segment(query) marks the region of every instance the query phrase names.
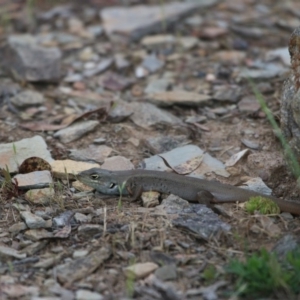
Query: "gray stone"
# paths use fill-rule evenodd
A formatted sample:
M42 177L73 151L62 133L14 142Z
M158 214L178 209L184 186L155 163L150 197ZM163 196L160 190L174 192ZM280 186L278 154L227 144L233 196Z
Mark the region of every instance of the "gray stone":
M45 171L36 171L24 174L18 174L12 177L18 181L18 188L23 189L38 188L47 187L51 184L53 183L52 177L51 176L51 172L47 170L43 170ZM33 191L32 196L34 196L34 192ZM30 192L28 195L30 199ZM48 195L50 195L49 193L48 191ZM42 194L38 195L41 196L41 195Z
M145 93L148 94L152 94L161 92L166 91L173 81L174 80L172 80L165 78L158 78L160 79L150 80L145 90Z
M181 37L179 40L180 45L186 50L189 50L197 46L199 41L198 38L191 36L184 36L186 37Z
M30 90L26 90L19 93L10 99L12 103L16 106L20 107L20 108L29 106L34 105L40 105L44 104L45 100L44 96L40 93L35 91Z
M47 227L46 226L46 221L42 218L31 213L32 212L26 211L21 211L20 214L22 218L25 222L28 227L32 229L41 228Z
M239 87L235 85L227 86L229 85L223 85L221 86L217 86L214 91L213 98L214 99L220 101L227 101L235 103L240 99L242 93L242 89Z
M166 265L159 268L155 271L155 276L159 279L163 281L171 280L175 280L177 277L177 272L176 265L174 264L169 264L171 265Z
M25 194L25 198L26 200L31 202L32 203L41 205L45 205L49 204L50 199L54 196L55 192L53 188L44 188L42 189L32 189L26 192ZM51 177L51 181L52 183L52 179Z
M161 31L162 23L168 26L176 22L189 14L194 13L196 9L212 5L218 2L218 0L204 0L200 1L182 2L165 3L161 5L155 5L151 6L147 5L138 5L130 7L111 7L102 9L100 13L104 28L107 35L111 36L114 34L120 34L131 40L137 40L147 34Z
M161 154L158 156L162 157L167 164L169 166L179 174L188 174L198 168L202 161L204 156L204 151L197 146L195 145L184 145L184 146L173 149L170 151Z
M70 152L71 150L69 157L74 160L84 161L93 162L103 163L105 159L106 158L110 155L113 149L107 146L103 145L95 146L97 145L91 145L87 148L81 149L71 149Z
M157 71L163 67L164 66L164 62L162 60L158 59L156 55L154 54L153 54L145 57L141 65L141 67L145 68L146 69L151 73L153 73Z
M153 103L157 105L164 106L180 105L191 106L198 106L202 104L207 104L208 101L211 100L211 96L203 94L181 90L176 90L172 91L166 91L153 94L148 96L148 100Z
M178 118L170 113L166 111L164 111L149 103L138 103L136 102L131 104L132 110L133 108L134 113L130 118L135 124L143 128L147 129L151 126L154 126L160 124L178 125L182 124L182 121Z
M152 136L147 137L144 141L145 145L150 149L151 153L158 154L156 153L161 153L172 150L177 147L182 146L188 143L189 141L185 135L182 135L178 136L160 136L150 137Z
M24 234L24 236L28 239L36 242L43 239L47 239L52 238L54 237L52 232L50 232L42 228L38 229L33 229L27 230Z
M44 140L41 136L33 136L35 137L25 139L11 143L4 144L0 144L0 168L4 168L4 169L8 168L9 172L13 173L17 173L20 165L24 160L30 157L35 156L43 159L50 163L54 161L51 156L50 152L47 149L47 145Z
M101 300L105 298L100 294L95 292L93 292L89 291L89 290L80 289L76 291L76 300L88 300L86 299L93 300Z
M113 62L113 59L111 58L108 58L104 59L99 63L94 67L96 68L85 70L83 73L84 76L87 77L91 77L98 74L103 72L111 66Z
M54 134L54 137L58 138L64 143L68 143L76 140L85 135L89 132L93 131L99 124L99 122L97 121L89 120L91 121L79 122L74 124L68 127L58 131Z
M27 258L25 257L28 256L24 253L18 253L20 252L12 248L5 246L0 245L0 258L2 258L1 260L2 262L3 257L13 257L19 259Z
M59 80L61 76L61 51L57 48L46 48L38 45L34 37L30 35L13 35L8 37L7 44L6 46L2 48L1 55L2 59L1 60L3 67L15 77L19 80L37 82L42 81L51 82L55 82Z

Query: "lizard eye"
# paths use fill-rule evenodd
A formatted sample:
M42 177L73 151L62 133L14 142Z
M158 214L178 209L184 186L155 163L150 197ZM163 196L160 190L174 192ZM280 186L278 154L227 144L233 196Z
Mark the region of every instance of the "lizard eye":
M115 184L114 183L110 183L109 188L111 189L115 187Z
M90 177L95 180L99 178L100 177L96 174L92 174Z

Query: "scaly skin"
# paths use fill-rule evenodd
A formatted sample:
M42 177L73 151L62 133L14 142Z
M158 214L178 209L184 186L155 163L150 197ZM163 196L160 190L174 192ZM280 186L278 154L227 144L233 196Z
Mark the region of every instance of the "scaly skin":
M271 196L258 193L254 191L216 182L190 177L180 175L172 173L148 170L137 170L115 171L110 171L98 168L93 168L79 173L77 177L79 181L94 188L101 193L111 195L120 195L120 187L123 195L131 195L134 201L140 196L142 192L153 190L168 194L172 193L190 202L194 202L206 204L214 203L243 202L248 201L250 197L261 196L272 200L279 206L280 210L294 214L300 215L300 203L282 200Z

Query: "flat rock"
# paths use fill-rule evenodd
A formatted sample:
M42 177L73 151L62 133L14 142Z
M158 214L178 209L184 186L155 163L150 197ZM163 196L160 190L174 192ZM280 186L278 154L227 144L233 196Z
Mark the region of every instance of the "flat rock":
M154 263L150 262L145 262L147 263L140 263L134 264L124 269L124 272L127 277L134 276L134 278L139 279L144 278L150 274L158 268L158 265Z
M9 172L13 173L17 172L20 164L26 159L33 156L39 157L45 160L50 163L53 161L50 152L47 148L47 146L44 140L41 136L34 136L34 137L21 140L10 143L4 144L0 144L0 167L5 169L8 168Z
M111 254L111 250L107 248L103 247L102 248L91 253L85 257L75 259L65 264L59 265L57 267L57 276L60 282L67 283L67 282L71 283L78 280L85 278L92 273L109 258Z
M188 174L197 169L201 163L203 159L204 155L204 151L197 146L195 145L184 145L186 146L179 147L165 153L159 154L160 158L161 156L167 164L169 166L179 174Z
M7 40L7 45L1 50L2 64L4 68L19 80L35 82L43 81L50 82L55 82L59 80L61 76L61 51L57 48L46 48L39 45L34 37L30 35L10 35Z
M240 102L239 100L238 107L241 112L245 112L250 113L256 112L260 109L260 105L255 96L246 96L242 98Z
M55 192L53 188L45 188L43 189L34 189L30 190L25 193L25 199L30 202L36 204L45 205L49 204L49 200L54 196Z
M21 211L20 214L22 218L25 222L28 227L32 229L40 228L44 228L46 225L46 221L42 218L28 211Z
M116 101L115 101L113 106L109 111L108 116L108 120L114 123L118 123L128 118L129 117L133 114L133 110L130 104L124 101L120 100Z
M37 241L44 239L53 238L53 233L46 230L46 229L41 228L39 229L33 229L27 230L24 234L25 237L31 240L36 242Z
M165 63L154 54L153 54L146 56L142 62L139 68L146 69L149 73L153 73L158 71L159 70L163 67ZM136 73L138 73L137 70ZM139 77L138 75L137 77Z
M103 22L103 26L106 33L109 36L116 34L122 35L131 40L137 40L147 34L159 31L161 30L162 22L168 26L188 15L195 12L196 9L212 5L219 1L214 0L206 0L199 2L181 2L165 3L163 5L155 5L151 6L147 5L138 5L130 7L112 7L101 9L100 16Z
M145 37L141 40L141 44L146 47L152 48L153 47L157 47L168 44L174 44L176 41L176 39L174 35L166 34L158 34L156 35L150 35Z
M45 100L44 96L40 93L35 91L27 90L19 93L10 99L12 103L16 106L21 108L33 105L40 105L44 104Z
M191 36L187 36L179 38L179 43L185 50L189 50L197 46L199 42L198 38Z
M100 168L114 171L112 170L130 170L134 169L134 165L132 163L129 159L122 156L112 156L114 157L107 158L104 162Z
M160 78L158 79L152 80L150 81L145 89L145 93L150 95L155 93L164 92L168 89L168 87L172 84L173 80L166 78Z
M101 300L105 298L100 294L95 292L93 292L89 291L89 290L80 289L76 291L76 300L88 300L86 299L93 300Z
M98 74L103 72L111 66L113 62L113 58L106 58L104 59L96 65L95 66L95 67L84 71L83 74L86 77L91 77Z
M165 171L167 172L168 171L170 172L171 170L165 163L163 159L159 156L158 155L154 155L149 158L144 159L140 165L139 166L140 168L144 168L143 167L148 170Z
M76 140L85 135L89 132L93 131L99 124L99 123L100 122L91 120L89 121L78 122L68 127L58 131L54 134L54 137L58 138L64 143L68 143Z
M51 184L53 183L52 177L51 176L51 172L47 170L43 170L45 171L36 171L24 174L18 174L13 177L18 183L18 188L23 189L38 188L47 187Z
M6 246L0 245L0 257L13 257L19 259L25 258L27 255L24 253L18 253L20 252L12 248Z
M94 145L90 145L90 146L84 149L71 149L70 152L70 158L75 160L100 163L103 163L105 159L106 158L110 155L113 149L107 146L103 145L98 146Z
M235 103L240 99L242 93L242 89L239 87L235 85L227 86L229 85L222 85L214 88L213 100L214 99L220 101L227 101Z
M164 111L158 108L154 105L149 103L140 103L134 102L136 103L131 103L131 106L134 112L134 113L130 118L135 124L143 128L147 129L151 126L154 126L160 124L178 125L182 124L182 121L178 118L170 113L166 111Z
M165 91L163 92L156 93L148 96L148 100L153 103L160 106L164 106L166 107L174 105L196 106L206 103L210 100L211 100L211 96L192 92L184 91Z
M65 179L70 178L75 178L76 175L80 172L88 169L95 168L100 168L100 165L95 163L80 162L71 160L59 160L55 161L51 164L52 170L54 177L59 178Z
M168 151L170 151L177 147L182 146L188 143L189 141L185 135L169 136L165 135L167 136L162 136L148 137L144 140L144 144L150 149L151 153L157 154L158 153L162 153Z
M203 159L199 167L189 175L194 176L202 176L206 174L212 173L212 172L218 175L225 177L229 177L231 175L226 171L225 166L225 164L219 160L213 157L207 153L205 153L203 157Z

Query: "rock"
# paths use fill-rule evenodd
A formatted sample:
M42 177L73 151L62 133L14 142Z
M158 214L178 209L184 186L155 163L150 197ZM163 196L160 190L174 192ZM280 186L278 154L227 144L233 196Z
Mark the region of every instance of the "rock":
M24 222L18 222L20 223L16 223L9 227L9 232L10 232L14 234L20 233L19 232L24 230L28 228Z
M143 103L133 102L135 103L131 103L131 108L133 109L134 113L130 118L135 124L143 128L147 129L151 126L161 124L178 125L183 124L181 120L170 113L166 111L164 111L149 103Z
M151 54L151 55L146 56L143 61L140 67L146 69L149 73L153 73L157 71L163 67L164 66L164 62L162 60L158 59L156 55L155 54Z
M26 257L27 255L24 253L18 253L20 252L12 248L6 246L0 245L0 257L2 258L1 260L2 262L3 257L13 257L18 259L22 259Z
M148 94L152 94L166 91L173 81L167 78L158 78L160 79L150 80L145 90L145 93Z
M39 45L33 36L29 35L12 35L8 37L7 44L1 51L2 63L3 67L15 77L19 80L25 81L38 82L40 81L53 82L60 80L61 74L61 51L57 48L46 48Z
M13 104L18 107L22 108L33 105L40 105L44 104L45 100L44 96L40 93L35 91L27 90L19 93L10 99Z
M91 121L86 121L78 122L58 131L54 134L54 137L56 137L60 139L63 143L69 143L76 140L85 135L89 132L93 131L99 124L99 121L89 120Z
M179 147L167 152L158 155L163 158L167 165L174 170L179 174L188 174L197 169L201 163L203 159L204 155L204 151L195 145L184 145L186 146Z
M189 50L197 46L199 41L198 38L191 36L184 36L186 37L181 37L179 40L180 45L186 50Z
M242 88L239 87L235 85L227 86L229 85L223 85L219 86L216 86L214 89L213 99L220 101L227 101L235 103L240 99L242 91Z
M89 239L93 237L94 235L103 233L103 227L102 225L94 224L84 224L78 227L78 236L85 239Z
M76 221L77 222L80 224L85 223L87 223L91 221L91 216L86 216L85 214L77 213L74 216L74 218Z
M241 112L253 113L258 111L260 109L260 105L255 96L244 96L241 101L238 103L238 107Z
M162 5L155 5L151 6L147 5L138 5L130 7L112 7L101 9L100 16L103 22L103 26L107 35L111 37L115 34L119 34L131 40L137 40L147 34L159 31L161 27L162 22L167 26L173 24L184 17L194 12L196 9L215 4L218 1L214 0L208 0L204 1L163 3L163 15L162 13Z
M300 76L299 67L300 59L299 61L300 47L300 26L294 30L291 36L289 43L289 50L291 57L291 72L289 78L285 82L283 86L283 90L281 100L281 129L284 136L288 141L290 146L299 160L300 154L300 88Z
M131 277L131 276L136 279L139 279L144 278L150 274L158 268L158 265L154 263L150 262L145 262L147 263L140 263L134 264L124 269L124 272L127 277Z
M17 173L20 165L24 160L30 157L34 156L42 158L48 162L51 163L53 160L50 153L47 149L47 145L44 140L41 136L33 136L35 137L25 139L11 143L4 144L0 144L0 168L4 168L4 169L8 168L9 172L13 173Z
M177 277L177 272L176 265L174 264L168 264L170 265L166 265L159 268L155 271L155 276L159 279L163 281L171 280L175 280Z
M156 93L148 97L148 100L153 103L157 105L164 106L180 105L191 106L197 106L201 104L207 103L211 98L211 96L196 93L192 92L182 91L177 90L175 91L168 91Z
M30 190L25 193L25 199L30 202L36 204L45 205L49 204L49 202L50 198L54 196L55 192L53 188L46 188L42 189L34 189Z
M21 211L20 214L22 218L25 222L28 227L32 229L41 228L42 228L46 227L46 221L42 218L31 213L32 212L26 211Z
M164 34L159 34L157 35L150 35L143 38L141 42L142 45L149 48L159 47L168 44L173 44L176 42L176 38L172 35Z
M157 136L153 137L149 136L144 140L144 144L150 149L151 153L157 154L172 150L177 147L182 146L188 143L189 141L186 136L182 135L178 136L179 135L175 136Z
M88 300L86 299L93 300L101 300L105 298L100 294L95 292L93 292L89 291L89 290L80 289L76 291L76 300Z
M18 174L12 177L18 181L18 188L24 189L37 188L47 187L51 184L53 183L52 177L51 176L51 172L47 170L43 170L45 171L36 171L24 174ZM33 193L32 196L34 195Z
M71 160L55 160L51 165L53 174L55 178L68 179L75 179L75 175L82 171L93 168L99 168L100 166L99 164L95 163L80 162Z
M106 158L110 155L113 149L107 146L103 145L98 146L94 145L90 145L90 146L84 149L72 149L71 148L69 157L74 160L79 161L86 161L90 162L103 163L105 159Z
M266 53L266 59L268 60L272 60L276 58L280 58L283 63L287 66L289 66L291 65L290 61L290 57L288 49L288 47L282 47L284 48L279 48L272 50L271 50Z
M133 114L133 110L130 104L124 101L120 100L119 100L115 102L113 106L109 111L108 116L108 120L114 123L118 123L121 122L129 117Z
M103 247L91 253L88 256L75 259L67 263L63 264L57 266L57 276L59 281L63 283L70 283L86 278L91 274L111 256L111 250L107 248Z
M115 65L118 70L124 69L130 66L130 61L129 61L125 58L124 54L120 53L116 53L114 56Z
M105 161L102 165L101 168L109 170L130 170L134 169L134 166L131 161L127 158L120 156L115 156L105 159Z
M206 174L209 174L214 173L221 176L225 177L229 177L230 175L226 170L225 164L219 160L213 157L207 153L205 153L203 157L203 159L199 167L193 172L189 175L196 176L202 176Z
M89 69L84 71L83 74L86 77L91 77L98 74L103 72L111 66L113 62L113 59L111 58L105 58L93 68Z
M52 232L50 232L42 228L40 229L33 229L27 230L24 234L24 235L26 238L36 242L37 241L44 239L54 238L52 237L54 237Z
M62 228L70 224L76 224L73 217L73 212L71 211L64 211L64 212L57 216L53 218L53 224L54 228Z
M185 20L185 23L190 26L195 27L196 27L200 26L203 22L203 18L201 16L197 15L190 17Z

